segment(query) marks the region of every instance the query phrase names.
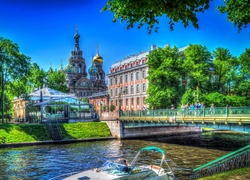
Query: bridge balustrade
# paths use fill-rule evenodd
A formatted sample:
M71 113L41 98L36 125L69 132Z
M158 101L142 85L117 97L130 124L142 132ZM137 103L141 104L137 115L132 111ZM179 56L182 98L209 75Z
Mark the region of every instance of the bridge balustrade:
M120 113L120 117L147 117L145 116L155 117L164 116L171 117L175 116L176 117L222 117L250 117L250 107L215 107L214 109L206 108L185 109L178 108L173 110L171 109L162 109L148 110L128 111L121 111Z
M203 178L201 177L211 176L215 174L223 172L228 171L239 168L246 167L250 166L250 145L249 145L240 149L225 155L219 158L205 164L194 169L193 170L193 174L191 178L194 179Z

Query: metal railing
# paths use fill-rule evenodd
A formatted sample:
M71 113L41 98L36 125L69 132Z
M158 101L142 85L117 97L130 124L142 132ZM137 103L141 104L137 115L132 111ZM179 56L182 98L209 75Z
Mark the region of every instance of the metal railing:
M58 120L52 120L54 121L48 120L47 123L47 125L46 125L50 134L52 139L54 140L56 139L56 135L58 135L60 140L63 139L62 135L62 131L59 124ZM55 129L53 127L57 128L56 129L56 132ZM56 133L57 132L59 133Z
M230 153L226 155L212 161L208 163L193 169L193 172L192 179L197 179L202 177L209 176L219 173L223 172L228 171L239 168L250 166L250 145L249 145Z
M214 109L206 108L183 109L180 108L172 110L173 109L164 109L148 110L128 111L120 111L119 116L122 117L148 117L146 116L154 117L165 116L170 117L174 116L179 117L225 117L250 117L250 107L215 107Z

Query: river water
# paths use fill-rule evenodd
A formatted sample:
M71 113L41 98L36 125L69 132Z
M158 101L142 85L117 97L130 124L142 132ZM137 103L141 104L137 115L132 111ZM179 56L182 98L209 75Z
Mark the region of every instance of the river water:
M166 151L168 160L174 171L176 177L182 180L189 179L192 169L242 147L250 143L250 136L245 134L233 134L212 132L212 133L178 135L174 136L141 139L125 140L111 140L86 142L67 144L59 144L21 147L13 148L0 148L0 180L47 180L60 175L72 172L76 172L92 168L98 167L107 160L113 160L123 156L125 158L130 162L140 149L147 146L157 146Z

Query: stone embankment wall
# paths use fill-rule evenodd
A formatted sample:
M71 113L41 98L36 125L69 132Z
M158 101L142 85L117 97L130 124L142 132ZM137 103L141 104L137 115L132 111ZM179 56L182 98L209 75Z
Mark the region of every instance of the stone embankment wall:
M160 136L177 134L195 132L201 132L202 130L203 129L199 127L195 127L175 126L166 126L158 127L160 126L144 127L136 127L124 128L124 124L123 122L118 120L119 119L115 119L111 120L103 120L101 121L106 122L110 129L110 131L113 137L120 139L138 138L149 137L153 137Z
M160 126L155 126L153 127L139 127L127 128L123 128L123 131L121 135L120 134L121 138L137 138L150 137L163 136L177 134L186 133L197 132L201 132L202 130L202 128L198 127L193 127L175 126L166 126L158 127Z

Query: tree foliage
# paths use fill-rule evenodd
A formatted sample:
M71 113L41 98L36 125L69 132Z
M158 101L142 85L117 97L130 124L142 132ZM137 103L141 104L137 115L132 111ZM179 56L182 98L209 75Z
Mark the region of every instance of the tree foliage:
M46 77L46 72L42 69L35 63L34 63L31 65L30 76L28 77L30 85L31 86L34 88L42 88L43 86L44 80Z
M66 83L66 75L63 71L59 70L56 70L50 69L47 74L47 86L53 89L55 89L62 92L68 92L68 89Z
M196 44L192 45L192 44L186 48L184 52L185 58L182 65L183 69L186 73L186 77L189 82L188 81L187 87L195 90L198 87L202 92L206 92L208 88L210 76L209 69L210 71L210 66L209 62L211 61L211 54L206 47L201 45Z
M177 47L172 48L169 46L167 46L163 49L159 48L151 52L148 56L148 77L149 83L147 92L149 96L146 100L147 103L149 103L150 107L159 108L165 108L170 107L171 104L176 104L179 100L180 95L181 91L178 87L181 82L180 80L181 76L180 71L181 73L182 54L179 52Z
M213 73L217 76L215 76L214 87L213 85L214 90L226 95L227 94L229 93L230 83L231 80L233 75L234 75L233 72L235 72L234 66L232 66L235 60L235 59L231 54L229 50L224 48L216 48L216 50L212 53L214 58L213 63L212 62L214 71Z
M220 11L220 12L228 15L228 20L234 24L234 26L237 26L239 31L243 29L241 28L246 28L247 26L250 22L250 5L249 0L224 0L224 5L219 6L218 8Z
M250 97L250 48L246 48L245 52L242 53L239 58L240 67L239 68L239 74L240 80L238 84L237 82L237 86L235 86L236 89L239 94L240 95L245 96L248 100Z
M149 96L147 98L145 102L149 104L149 108L169 108L171 104L174 104L176 108L182 104L193 104L199 101L207 107L213 103L217 106L243 106L249 105L250 93L250 65L249 61L250 57L250 49L246 49L246 51L241 54L239 58L233 57L228 49L222 48L218 48L211 54L205 46L195 44L191 44L181 53L176 47L172 48L168 46L164 48L159 48L150 52L148 56L148 88L147 92Z
M20 54L19 48L17 44L12 42L11 40L0 37L0 66L1 90L2 114L4 114L4 108L3 104L4 100L4 92L6 88L6 84L7 85L14 80L25 79L26 75L28 75L30 66L30 58L21 53ZM4 120L2 115L2 117L2 124Z
M118 19L121 22L125 21L127 24L127 29L133 28L136 23L139 28L146 24L148 30L150 34L152 30L157 32L159 25L159 17L166 16L169 20L169 26L172 31L175 24L180 21L186 27L191 23L195 28L199 28L198 22L197 13L203 12L209 8L210 0L185 0L187 1L179 0L172 1L166 0L142 0L138 1L134 0L108 0L105 5L102 9L102 11L110 11L114 13L113 22L116 22ZM234 25L238 27L240 31L242 27L246 27L249 23L250 15L249 11L250 7L248 0L226 0L223 5L219 6L218 9L223 13L228 13L228 20L234 23Z

